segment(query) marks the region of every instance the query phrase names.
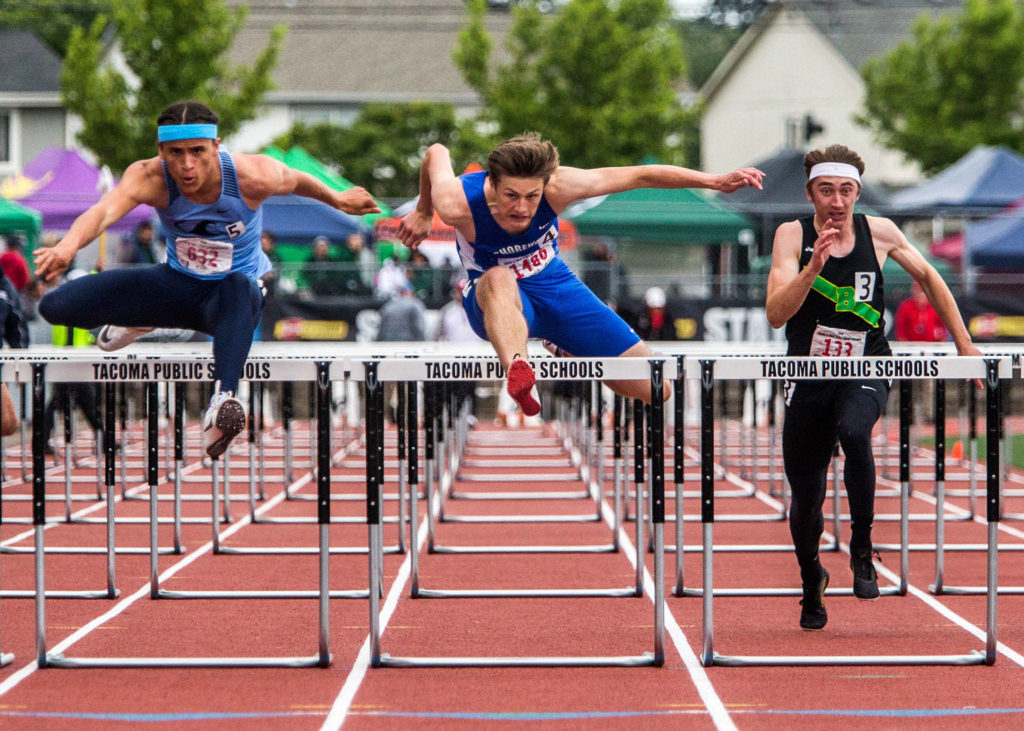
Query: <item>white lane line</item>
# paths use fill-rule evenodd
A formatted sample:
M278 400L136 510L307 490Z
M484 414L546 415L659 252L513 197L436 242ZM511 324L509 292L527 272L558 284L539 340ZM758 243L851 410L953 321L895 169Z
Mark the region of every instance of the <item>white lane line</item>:
M665 628L677 649L692 680L716 728L733 731L736 727L701 663L692 649L685 635L666 602L664 616ZM635 569L637 565L637 552L623 526L619 533L619 545ZM653 604L655 591L653 579L645 566L643 573L643 583L646 594ZM605 500L602 505L602 513L606 522L614 528L614 512Z
M149 595L151 582L147 582L134 593L120 601L105 613L89 622L49 650L50 654L59 654L111 619L122 613L138 600ZM171 566L158 577L161 583L168 579L213 549L213 544L211 540ZM0 684L0 698L38 669L37 659L33 659L31 663L22 667ZM246 515L219 534L221 538L228 538L242 528L250 524L252 518ZM265 502L256 512L259 516L285 499L285 490ZM297 489L312 479L312 473L308 473L291 485L293 489Z
M356 694L369 668L371 659L370 639L369 634L363 643L348 675L321 728L325 730L339 729L344 722ZM401 565L379 614L379 630L382 636L397 606L411 573L411 554L407 554L405 559ZM424 546L427 538L427 522L425 517L419 527L418 540L415 549L417 553Z

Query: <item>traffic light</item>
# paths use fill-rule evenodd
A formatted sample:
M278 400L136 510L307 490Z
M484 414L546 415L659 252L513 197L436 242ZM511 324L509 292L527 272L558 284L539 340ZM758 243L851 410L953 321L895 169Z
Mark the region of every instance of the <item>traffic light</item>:
M803 122L803 138L804 142L809 142L814 136L823 132L824 130L824 126L816 120L809 113L805 115Z

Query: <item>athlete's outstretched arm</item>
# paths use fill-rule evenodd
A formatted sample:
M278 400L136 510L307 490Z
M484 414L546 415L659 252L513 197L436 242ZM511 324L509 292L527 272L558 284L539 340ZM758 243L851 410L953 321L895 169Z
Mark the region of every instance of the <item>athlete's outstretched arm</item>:
M716 175L670 165L645 165L637 166L584 169L568 167L558 167L545 189L545 196L556 212L560 212L576 200L641 188L704 188L730 193L745 187L755 187L761 190L764 173L756 168L743 168L724 174Z
M356 186L344 191L337 191L311 175L294 169L275 159L265 155L239 155L234 157L239 174L239 180L243 196L252 208L258 207L268 196L294 194L318 200L351 215L361 215L381 212L376 203L364 188Z
M424 239L430 230L435 209L444 223L458 227L471 219L468 203L459 181L455 174L448 149L440 143L436 143L427 150L421 163L420 176L420 193L416 208L402 219L399 226L399 238L404 245L415 249Z
M155 187L146 166L148 161L138 161L127 168L119 183L96 203L75 219L69 230L55 247L36 249L34 253L35 275L49 281L67 269L77 252L93 241L104 231L140 204L154 202Z
M873 239L883 245L888 245L888 256L909 273L920 286L950 334L958 353L962 355L981 355L980 351L973 343L954 298L946 283L936 269L928 262L920 251L910 244L894 222L887 218L869 217Z

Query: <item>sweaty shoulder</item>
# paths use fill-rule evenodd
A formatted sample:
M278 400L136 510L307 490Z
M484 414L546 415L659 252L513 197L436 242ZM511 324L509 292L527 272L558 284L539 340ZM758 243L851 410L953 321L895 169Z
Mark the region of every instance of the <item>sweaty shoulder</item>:
M161 157L155 157L144 160L136 161L127 167L117 188L123 190L138 203L144 203L159 208L165 208L167 204L167 189Z
M230 154L234 164L242 196L252 207L256 207L281 187L283 182L285 167L281 162L266 155L242 154Z
M803 227L799 220L793 220L780 224L776 231L774 240L777 245L789 242L801 242L803 237Z
M889 251L906 243L906 240L899 228L891 219L883 217L871 216L866 216L867 220L874 244L876 249L880 248L885 251Z

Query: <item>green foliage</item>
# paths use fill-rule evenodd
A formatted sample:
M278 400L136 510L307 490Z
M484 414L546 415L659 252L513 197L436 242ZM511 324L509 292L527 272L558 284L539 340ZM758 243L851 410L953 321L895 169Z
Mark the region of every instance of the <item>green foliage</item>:
M57 54L62 57L66 54L69 40L75 28L90 26L98 15L111 12L111 0L79 0L71 4L66 0L4 0L3 9L0 13L0 29L15 29L32 31Z
M1016 0L967 0L962 12L932 20L923 16L915 25L913 41L905 42L883 57L870 60L861 71L867 87L864 112L857 121L876 132L882 142L919 162L926 173L935 173L963 156L978 144L1005 145L1018 150L1024 149L1024 4Z
M713 23L706 19L679 23L679 30L687 57L688 75L691 86L695 89L700 89L745 30L741 27L736 27L721 23Z
M81 116L85 124L78 141L118 174L134 160L153 156L156 151L156 117L168 104L191 98L209 105L220 117L220 137L229 137L243 122L254 117L260 101L272 84L270 76L278 57L285 31L281 26L272 30L267 44L250 67L231 67L225 57L248 12L245 6L229 11L221 0L111 0L114 36L132 76L128 79L113 67L100 67L105 45L102 36L108 19L100 15L88 30L76 29L71 35L61 77L63 101L69 111Z
M564 164L586 167L633 164L643 159L658 159L665 162L683 162L684 136L689 119L677 101L676 90L687 68L680 40L672 22L667 0L570 0L556 15L544 16L533 3L521 3L513 10L514 20L505 43L510 55L506 62L492 64L491 41L482 23L486 8L483 0L469 0L469 17L452 54L467 83L481 95L487 115L496 122L502 138L536 129L558 146Z
M336 168L338 172L353 183L364 186L374 195L384 197L412 197L418 193L420 164L423 156L430 145L438 141L450 149L457 173L473 161L482 162L496 140L478 132L471 121L457 121L452 105L431 103L389 104L366 104L351 127L344 128L329 124L297 125L273 143L284 149L298 145L323 162Z

